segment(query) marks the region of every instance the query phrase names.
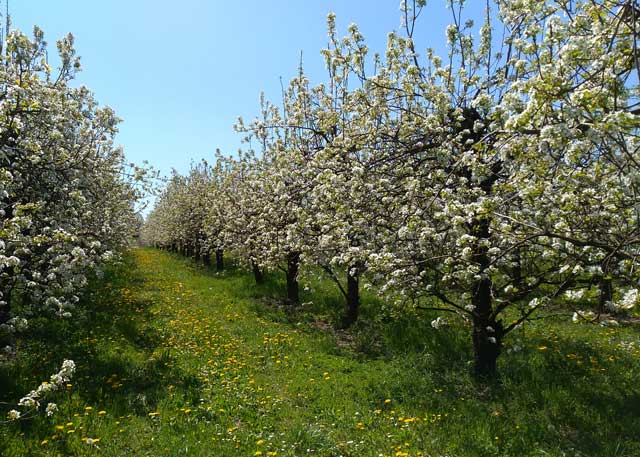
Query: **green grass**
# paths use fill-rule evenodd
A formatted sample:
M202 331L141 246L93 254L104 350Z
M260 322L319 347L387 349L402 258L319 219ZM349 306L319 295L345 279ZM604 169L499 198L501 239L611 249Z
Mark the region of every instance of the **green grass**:
M460 323L438 331L430 327L431 315L390 316L379 312L380 303L365 295L362 320L349 332L330 330L339 319L341 299L331 284L317 281L302 296L307 305L295 311L278 304L282 294L280 277L274 275L261 287L254 286L251 275L236 269L218 275L187 260L152 249L136 249L127 263L109 271L104 280L92 284L74 321L33 321L28 334L20 339L16 363L0 367L0 402L13 403L58 369L64 357L75 360L79 368L70 388L51 397L61 408L51 419L41 415L27 420L0 425L0 456L74 455L197 456L307 455L336 456L420 455L427 456L640 456L640 332L632 325L606 328L548 319L527 325L522 351L506 353L499 360L500 377L494 383L477 383L472 376L469 329ZM81 438L99 438L97 445L87 445ZM11 405L0 405L0 414L4 415Z

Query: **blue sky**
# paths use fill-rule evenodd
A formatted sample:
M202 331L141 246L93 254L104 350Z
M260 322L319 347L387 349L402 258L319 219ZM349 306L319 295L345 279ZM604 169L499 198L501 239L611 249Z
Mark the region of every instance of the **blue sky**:
M339 34L344 34L349 23L357 22L372 51L384 52L388 31L400 29L399 0L247 0L241 1L205 0L127 0L92 1L82 0L11 0L10 5L13 27L30 33L34 23L42 27L53 54L56 40L68 32L75 34L77 52L82 58L83 70L78 77L78 83L88 86L102 104L110 105L123 120L117 140L124 148L129 160L139 162L146 159L165 175L173 168L184 174L191 162L204 158L211 159L216 148L231 155L241 146L240 136L231 128L239 115L248 121L259 112L258 94L263 90L268 99L276 101L280 98L280 76L286 82L295 75L301 50L305 68L313 84L325 81L324 61L318 52L327 44L326 15L331 11L336 12ZM419 49L444 42L444 27L449 17L442 0L431 0L420 22Z

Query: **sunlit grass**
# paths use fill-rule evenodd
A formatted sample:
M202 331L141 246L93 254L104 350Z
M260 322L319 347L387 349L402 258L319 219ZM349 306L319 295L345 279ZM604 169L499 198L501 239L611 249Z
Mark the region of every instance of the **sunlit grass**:
M468 329L457 323L437 331L428 324L433 316L392 317L379 313L376 299L365 296L362 321L348 332L332 331L332 324L338 322L340 298L329 283L317 282L303 296L306 306L296 312L279 305L281 282L275 275L258 289L249 275L235 269L218 275L179 257L149 249L136 249L130 262L107 273L106 280L93 284L75 321L37 321L20 347L17 363L0 368L0 402L14 402L57 369L64 357L74 359L79 367L76 377L55 399L61 409L53 418L42 417L0 426L0 455L126 455L207 456L252 455L439 456L562 456L640 456L640 361L640 333L633 327L606 328L545 320L526 326L523 341L508 340L507 350L518 344L524 349L505 353L500 360L500 378L492 384L477 384L471 375Z

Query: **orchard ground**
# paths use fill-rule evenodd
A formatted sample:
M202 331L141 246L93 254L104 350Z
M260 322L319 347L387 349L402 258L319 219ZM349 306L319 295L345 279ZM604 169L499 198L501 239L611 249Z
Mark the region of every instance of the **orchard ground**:
M91 285L73 321L34 320L19 348L16 363L0 367L0 402L14 403L58 369L63 358L74 359L79 369L67 389L48 400L58 402L59 413L0 425L0 455L208 456L301 455L338 456L640 456L640 331L634 323L611 328L570 322L566 315L533 321L509 340L499 361L499 378L490 383L473 380L469 329L456 322L436 330L429 325L434 315L381 315L375 298L365 295L361 321L348 332L333 330L340 298L330 283L315 283L303 296L304 305L293 312L280 304L282 285L276 274L258 288L250 275L237 268L219 274L177 256L146 248L133 250L128 260Z

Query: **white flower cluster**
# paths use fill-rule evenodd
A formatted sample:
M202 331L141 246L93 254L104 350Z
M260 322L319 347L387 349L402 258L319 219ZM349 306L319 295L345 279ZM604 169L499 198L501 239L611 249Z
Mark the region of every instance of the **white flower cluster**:
M627 291L620 300L608 303L611 310L617 312L623 312L628 311L632 309L637 305L640 298L638 289L632 288Z
M34 390L33 390L19 400L18 405L28 411L33 411L39 409L41 400L49 394L62 389L72 378L76 369L75 363L71 360L64 360L60 371L51 376L49 382L44 382ZM46 416L53 416L58 409L57 404L49 402L45 409ZM19 410L10 410L7 416L9 420L16 420L23 416Z

